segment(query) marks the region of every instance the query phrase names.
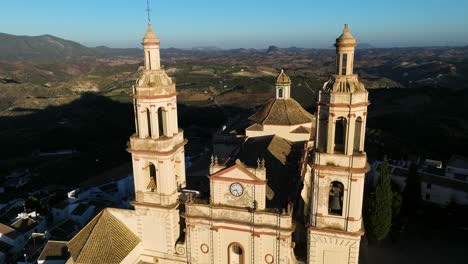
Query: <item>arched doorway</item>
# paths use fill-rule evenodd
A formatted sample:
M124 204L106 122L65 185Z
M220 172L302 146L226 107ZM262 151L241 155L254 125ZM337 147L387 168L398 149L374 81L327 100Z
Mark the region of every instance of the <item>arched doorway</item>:
M152 192L153 192L156 190L157 186L156 169L154 164L150 162L148 166L149 176L149 182L147 188L149 190Z
M242 264L246 263L244 261L245 254L244 249L239 243L233 242L235 243L231 243L228 247L228 264Z

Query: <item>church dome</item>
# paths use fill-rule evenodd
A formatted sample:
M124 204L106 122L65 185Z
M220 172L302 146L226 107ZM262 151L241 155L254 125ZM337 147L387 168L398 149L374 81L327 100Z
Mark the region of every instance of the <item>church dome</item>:
M151 26L151 23L148 23L148 27L145 35L143 39L143 43L155 42L159 42L159 38L156 35L154 31Z
M265 125L295 125L300 124L309 123L314 121L314 116L305 110L298 102L291 98L286 99L271 99L265 104L253 115L249 117L249 120Z
M336 42L335 46L357 46L357 44L356 40L351 34L349 30L348 24L345 24L343 32L336 40Z
M283 84L290 84L291 82L290 78L289 77L284 71L283 68L280 73L277 77L276 82L277 86L279 83L280 85Z

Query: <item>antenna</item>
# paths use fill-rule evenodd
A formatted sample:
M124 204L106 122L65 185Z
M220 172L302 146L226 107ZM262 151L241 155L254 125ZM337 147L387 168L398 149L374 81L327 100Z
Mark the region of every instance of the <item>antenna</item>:
M151 9L150 8L149 4L149 0L147 0L147 10L146 8L148 19L148 23L151 23L150 14Z

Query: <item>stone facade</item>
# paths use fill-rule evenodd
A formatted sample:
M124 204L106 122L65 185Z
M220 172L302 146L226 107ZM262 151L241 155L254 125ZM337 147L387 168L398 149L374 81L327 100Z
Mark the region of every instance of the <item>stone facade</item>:
M244 134L233 137L219 137L228 148L216 147L210 167L210 197L199 197L199 192L185 189L184 146L187 142L177 124L177 107L175 83L160 67L159 40L149 24L143 43L145 55L145 70L133 88L134 94L135 118L137 131L130 139L129 151L133 161L135 197L134 210L109 209L100 215L101 219L94 219L74 238L68 244L69 250L74 253L70 262L99 254L98 246L87 246L88 237L100 237L102 241L92 240L93 245L106 246L106 237L95 235L107 232L102 222L114 223L112 227L133 241L136 246L123 244L120 251L116 251L117 263L224 263L232 264L285 263L334 264L358 263L360 238L363 233L362 220L362 208L364 177L368 167L364 144L368 99L367 91L353 73L354 49L356 42L346 26L344 32L337 40L337 71L320 91L317 118L303 109L290 95L291 81L284 71L279 74L275 86L275 97L251 117ZM295 252L298 243L304 243L305 253ZM222 158L218 158L216 149L221 149Z

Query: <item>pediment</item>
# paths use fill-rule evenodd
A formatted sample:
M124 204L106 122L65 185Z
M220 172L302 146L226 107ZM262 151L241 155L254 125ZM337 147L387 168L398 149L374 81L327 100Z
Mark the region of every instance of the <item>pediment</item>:
M237 164L234 165L228 168L222 170L216 173L209 177L210 180L215 180L230 181L235 182L235 181L248 183L255 184L264 184L267 182L257 177L248 170L248 169L241 165Z

